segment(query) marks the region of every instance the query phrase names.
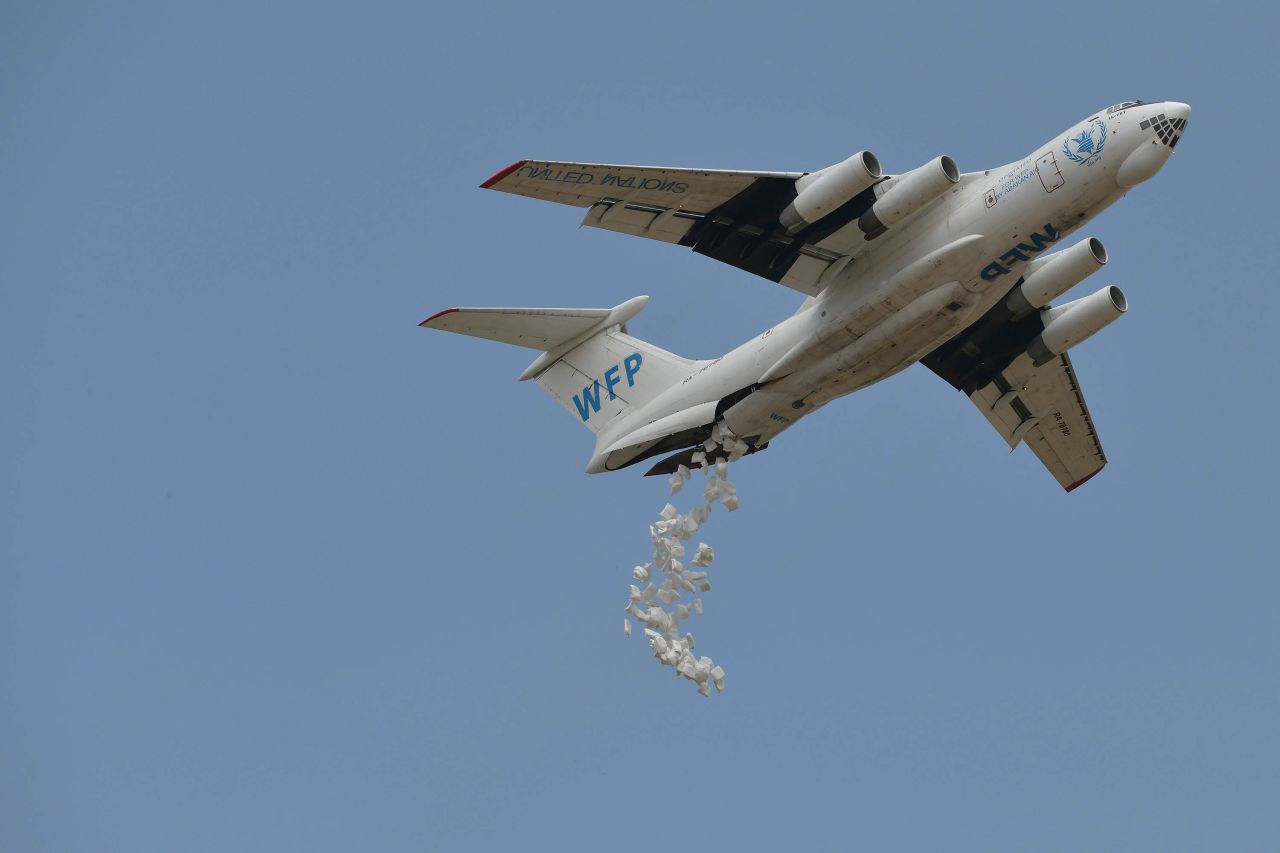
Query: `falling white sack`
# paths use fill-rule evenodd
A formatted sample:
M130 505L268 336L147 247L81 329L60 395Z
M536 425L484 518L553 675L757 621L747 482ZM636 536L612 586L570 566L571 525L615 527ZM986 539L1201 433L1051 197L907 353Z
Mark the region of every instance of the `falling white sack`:
M653 547L652 562L633 568L632 575L637 582L649 582L644 591L631 584L626 612L641 622L655 658L676 670L676 675L695 682L699 693L709 697L713 683L717 693L724 690L724 669L705 656L697 657L693 654L694 640L692 633L680 634L680 623L692 615L704 613L702 598L694 598L691 605L680 601L684 593L707 592L712 588L706 571L687 570L679 558L686 557L685 542L707 522L715 503L720 502L728 512L740 507L736 489L727 476L729 464L744 455L750 447L719 422L713 427L711 436L692 457L692 464L702 469L708 478L703 494L703 503L683 514L671 503L666 504L649 530ZM689 563L701 569L708 567L714 559L714 549L700 541ZM668 482L673 497L692 475L688 466L680 465ZM631 619L624 619L624 634L631 636Z

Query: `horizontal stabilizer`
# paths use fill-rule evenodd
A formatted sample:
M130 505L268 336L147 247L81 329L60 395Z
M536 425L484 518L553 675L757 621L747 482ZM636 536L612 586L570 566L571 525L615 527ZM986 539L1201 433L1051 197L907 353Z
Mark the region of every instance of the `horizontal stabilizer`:
M535 349L541 351L520 376L520 380L534 380L591 431L598 433L619 416L642 407L676 383L687 378L695 363L626 333L626 324L648 304L649 297L641 294L610 308L450 308L419 323L422 328L438 329Z
M483 338L534 349L549 350L586 332L610 314L611 308L452 308L441 312L423 321L419 326Z

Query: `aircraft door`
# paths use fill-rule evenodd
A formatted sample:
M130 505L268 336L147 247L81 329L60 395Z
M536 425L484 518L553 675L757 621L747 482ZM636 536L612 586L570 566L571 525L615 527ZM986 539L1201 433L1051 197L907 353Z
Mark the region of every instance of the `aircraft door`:
M1065 181L1059 169L1053 152L1049 151L1037 160L1037 173L1046 192L1052 192L1063 185Z

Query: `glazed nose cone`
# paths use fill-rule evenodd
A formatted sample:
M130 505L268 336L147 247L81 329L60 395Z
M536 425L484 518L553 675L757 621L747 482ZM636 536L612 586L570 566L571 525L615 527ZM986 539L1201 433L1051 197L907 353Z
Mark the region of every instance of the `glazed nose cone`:
M1189 121L1191 109L1187 104L1179 102L1165 102L1159 105L1159 111L1151 120L1151 127L1160 141L1171 149L1175 148L1184 132Z

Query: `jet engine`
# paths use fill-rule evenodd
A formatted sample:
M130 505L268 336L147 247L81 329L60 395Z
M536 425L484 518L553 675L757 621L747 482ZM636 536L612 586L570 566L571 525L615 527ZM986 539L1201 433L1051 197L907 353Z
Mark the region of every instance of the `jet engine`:
M1025 316L1037 308L1044 306L1070 289L1095 272L1108 261L1107 253L1101 241L1096 238L1089 238L1068 248L1034 260L1028 266L1022 282L1007 298L1005 304L1015 319Z
M880 163L873 153L863 150L840 163L796 179L797 197L780 213L779 220L790 234L794 234L825 216L874 184L882 175Z
M943 155L912 171L899 176L878 200L860 217L858 224L868 241L885 232L888 228L912 215L927 204L940 196L959 180L959 172L955 163L949 156Z
M1121 290L1115 286L1107 286L1089 296L1044 311L1041 316L1045 328L1027 347L1026 351L1037 367L1046 363L1087 339L1117 319L1127 310L1127 301Z

